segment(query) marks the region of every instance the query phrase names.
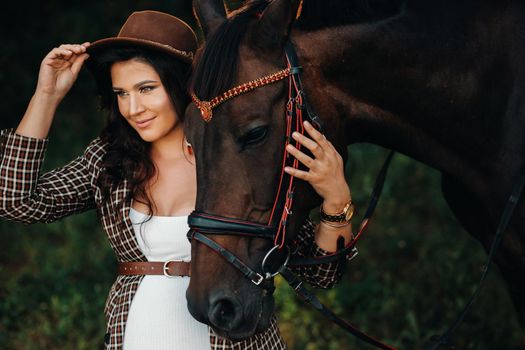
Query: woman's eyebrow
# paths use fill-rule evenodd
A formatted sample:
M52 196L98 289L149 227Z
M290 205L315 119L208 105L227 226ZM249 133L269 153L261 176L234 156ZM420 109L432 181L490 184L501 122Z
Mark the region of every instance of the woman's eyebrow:
M158 83L158 81L154 80L146 80L142 81L134 85L134 88L137 88L143 85L151 83Z
M137 88L143 85L151 83L158 83L158 81L156 80L146 80L139 82L134 85L133 88ZM126 90L124 89L116 86L112 86L113 90Z

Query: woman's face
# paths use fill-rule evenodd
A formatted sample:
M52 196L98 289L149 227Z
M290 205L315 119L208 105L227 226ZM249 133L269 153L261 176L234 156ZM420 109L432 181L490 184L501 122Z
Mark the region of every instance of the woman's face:
M162 83L158 74L153 67L149 64L137 59L127 60L129 61L116 62L111 67L111 77L113 90L117 97L119 111L127 121L138 133L143 140L147 142L155 142L166 136L178 126L180 127L177 114L172 102Z

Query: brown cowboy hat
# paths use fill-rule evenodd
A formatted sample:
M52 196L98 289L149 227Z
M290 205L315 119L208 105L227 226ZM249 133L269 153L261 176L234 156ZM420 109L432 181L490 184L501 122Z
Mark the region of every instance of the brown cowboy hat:
M91 57L96 56L101 50L117 46L137 46L157 50L171 55L188 63L192 61L194 53L197 48L197 40L194 32L188 24L178 18L162 12L146 10L132 13L121 28L117 36L98 40L92 43L87 50Z

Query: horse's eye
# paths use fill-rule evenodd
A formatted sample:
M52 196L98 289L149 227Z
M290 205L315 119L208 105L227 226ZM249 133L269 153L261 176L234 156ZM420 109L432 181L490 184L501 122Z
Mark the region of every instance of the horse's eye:
M263 142L266 137L268 133L268 127L266 126L260 126L253 129L252 129L245 134L239 139L239 143L243 149L247 147L254 146L259 144Z

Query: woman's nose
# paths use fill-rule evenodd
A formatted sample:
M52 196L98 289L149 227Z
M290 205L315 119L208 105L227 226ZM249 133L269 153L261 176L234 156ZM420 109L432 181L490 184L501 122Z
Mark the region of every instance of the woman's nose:
M129 113L131 117L137 116L144 112L145 108L140 97L136 94L130 94L129 103Z

